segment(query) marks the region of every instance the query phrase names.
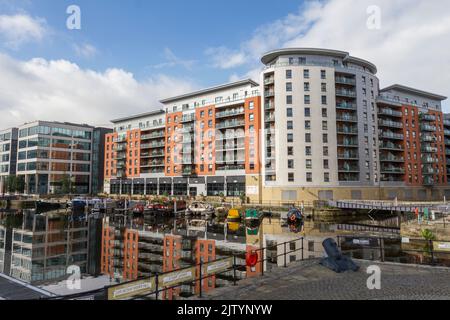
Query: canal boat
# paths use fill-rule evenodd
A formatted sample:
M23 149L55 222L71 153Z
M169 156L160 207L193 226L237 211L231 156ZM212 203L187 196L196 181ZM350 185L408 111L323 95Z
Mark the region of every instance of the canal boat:
M241 217L239 211L236 209L230 209L228 213L227 220L231 222L239 222L241 221Z
M193 216L212 216L215 212L215 210L213 206L207 203L203 202L194 202L186 208L186 215L188 216L192 215Z
M259 228L264 217L264 213L255 209L247 209L245 213L245 225L247 230L247 234L250 235L254 235L258 234L259 230Z

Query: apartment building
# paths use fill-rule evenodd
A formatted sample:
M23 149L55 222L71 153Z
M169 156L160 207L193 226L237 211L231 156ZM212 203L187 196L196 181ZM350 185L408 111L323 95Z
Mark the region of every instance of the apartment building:
M97 193L103 189L104 173L104 135L113 130L105 128L96 128L92 126L68 123L37 121L28 123L4 133L4 140L9 141L2 143L5 149L10 148L9 156L5 154L2 160L10 159L1 167L6 170L8 165L9 173L25 179L25 194L55 194L64 192L62 182L68 176L71 193L82 194ZM10 137L11 140L5 139Z
M0 272L25 282L35 284L52 282L67 278L67 268L72 265L79 266L81 274L87 273L88 257L88 227L86 221L74 219L63 212L55 212L44 214L36 214L31 211L24 211L23 220L20 226L7 227L0 227L0 243L3 247L0 251Z
M263 66L259 85L249 79L162 100L163 111L159 111L158 117L166 116L161 123L160 142L155 161L160 167L143 173L143 157L136 158L142 151L142 129L136 125L146 123L145 117L132 117L116 124L116 134L122 132L127 141L115 141L106 152L112 153L126 145L127 159L116 167L114 161L109 161L110 170L105 172L111 185L105 187L105 192L115 194L238 196L244 193L252 202L272 202L309 201L329 199L441 199L445 196L450 197L447 164L450 168L450 118L444 119L441 102L447 97L401 85L395 85L381 89L375 64L342 51L309 48L271 50L261 58ZM119 174L119 166L125 166L125 176Z
M196 196L201 195L217 196L219 195L238 196L245 193L246 180L253 176L257 179L260 171L259 142L260 120L260 101L258 84L250 80L245 80L163 100L164 109L150 113L114 120L114 133L106 136L105 163L105 192L115 194Z
M18 128L12 128L6 130L0 131L0 191L2 194L6 192L7 188L6 184L8 176L16 174L17 150Z

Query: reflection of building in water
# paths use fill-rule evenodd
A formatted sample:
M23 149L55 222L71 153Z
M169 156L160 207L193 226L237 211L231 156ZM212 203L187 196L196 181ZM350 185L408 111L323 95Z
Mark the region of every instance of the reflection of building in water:
M178 235L167 234L164 238L164 250L163 271L168 272L196 265L196 278L200 278L200 263L206 263L216 259L216 251L215 240L200 239L196 237L185 237ZM178 296L189 296L200 292L200 282L196 282L195 286L189 285L185 285L172 289L166 290L163 294L163 299L172 300ZM201 283L202 291L205 292L215 288L215 275L202 280Z
M2 253L4 254L2 271L6 274L29 283L40 283L63 279L67 277L67 267L73 265L79 266L82 274L87 273L88 255L88 226L85 220L77 219L65 212L52 212L44 214L36 214L31 211L25 211L23 215L23 221L21 226L17 228L10 228L10 234L5 227L0 230L0 244L3 248Z

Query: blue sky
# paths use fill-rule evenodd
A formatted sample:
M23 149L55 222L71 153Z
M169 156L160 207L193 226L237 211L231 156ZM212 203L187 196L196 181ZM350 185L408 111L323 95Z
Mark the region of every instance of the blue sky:
M450 96L450 2L446 0L282 0L278 1L256 0L169 0L161 1L139 0L0 0L0 129L35 120L75 121L107 126L111 119L161 108L159 100L194 90L249 77L258 81L261 69L260 56L267 51L287 47L313 47L343 50L377 65L381 88L397 83L443 95ZM81 30L66 29L67 7L74 4L81 8ZM368 28L374 5L378 12L379 28ZM446 112L450 112L450 103L448 99L443 105Z
M67 59L76 63L81 67L96 70L103 70L111 67L122 68L133 73L137 79L141 79L155 72L163 72L169 75L195 78L200 85L207 85L228 81L232 71L241 70L215 70L211 73L211 65L204 53L209 47L234 47L251 36L253 31L259 26L270 22L297 10L301 2L297 1L287 1L279 2L256 0L229 0L225 1L197 0L186 1L176 0L157 1L143 0L57 0L35 0L33 1L19 1L13 6L6 6L5 13L13 13L24 10L34 17L40 17L45 19L52 34L51 38L39 44L33 43L24 47L19 51L9 51L14 56L21 59L28 59L39 56L48 59ZM76 4L81 8L82 18L82 30L68 30L66 26L66 8L72 4ZM87 43L94 46L99 51L94 57L79 57L73 48L73 44ZM163 65L167 60L165 53L168 49L180 60L191 62L188 68L182 65Z

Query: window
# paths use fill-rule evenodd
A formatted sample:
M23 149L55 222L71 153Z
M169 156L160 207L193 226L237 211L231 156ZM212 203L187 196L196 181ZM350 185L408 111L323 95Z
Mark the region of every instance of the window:
M287 117L293 117L293 109L291 108L287 108Z
M324 146L323 149L323 156L329 156L329 151L328 146Z
M327 92L327 84L326 83L322 83L321 86L321 91L323 92Z
M326 118L327 116L327 108L322 108L322 117Z
M312 154L312 150L311 146L307 146L306 148L305 146L305 155L307 156L311 156Z
M291 82L287 82L286 85L286 91L288 92L292 92L292 83Z
M328 122L326 121L322 121L322 130L326 131L327 129L328 131Z
M286 79L292 79L292 70L286 70Z
M293 134L289 133L287 136L287 141L288 143L292 143L294 139L293 138Z
M312 177L312 173L311 172L307 172L309 173L306 173L306 181L308 182L312 182L313 181Z
M291 145L290 148L289 146L287 150L288 156L293 156L294 154L294 149Z
M311 109L310 108L306 108L304 109L305 113L305 117L311 117Z
M293 130L293 121L287 121L287 129L289 130Z
M328 173L324 173L324 182L330 182L330 174Z
M294 173L288 173L288 182L294 182Z
M328 134L323 134L323 143L328 143Z
M305 136L305 142L307 143L311 143L311 133L306 133Z
M322 105L326 105L327 103L327 96L322 96L321 99Z
M329 169L329 160L328 159L324 159L323 162L323 168L325 169Z
M305 79L309 79L310 76L309 69L305 69L304 72L304 77Z
M305 120L305 128L306 130L310 130L311 128L311 121L307 120L306 122Z
M310 159L306 159L306 169L312 169L312 160Z
M310 95L305 95L304 98L304 104L305 104L309 105L310 103Z
M288 104L292 104L292 102L293 100L291 95L287 95L289 96L286 96L286 103Z
M326 79L326 70L321 70L321 79Z
M304 85L304 90L305 92L309 92L310 90L310 83L309 82L305 82Z
M293 159L289 159L288 162L288 169L294 169L294 160Z

